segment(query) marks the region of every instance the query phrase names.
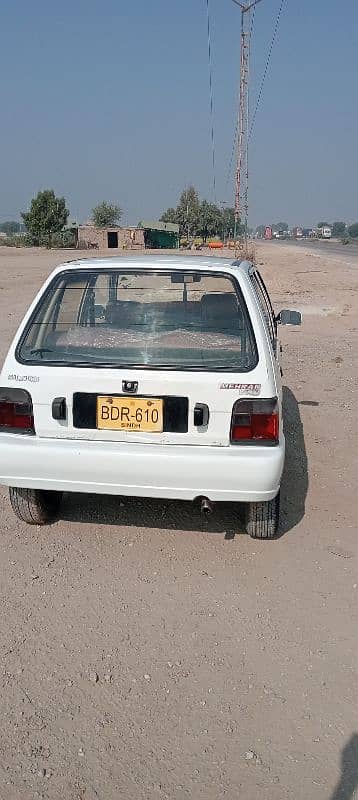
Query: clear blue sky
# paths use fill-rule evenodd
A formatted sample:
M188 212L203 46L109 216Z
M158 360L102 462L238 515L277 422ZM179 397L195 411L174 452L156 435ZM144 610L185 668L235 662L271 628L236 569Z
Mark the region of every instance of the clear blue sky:
M212 192L205 1L201 0L74 0L54 4L44 0L2 4L1 21L0 219L18 218L39 188L51 188L67 198L72 218L87 219L93 206L102 199L118 202L124 209L126 222L134 225L142 218L156 218L167 206L175 204L182 188L191 181L211 201ZM358 220L357 137L358 0L287 0L256 124L251 150L250 223L255 224L281 220L306 225L325 219ZM236 111L239 52L239 12L231 0L211 0L218 199L233 202L233 181L225 188ZM257 8L253 43L251 104L255 101L280 0L264 0Z

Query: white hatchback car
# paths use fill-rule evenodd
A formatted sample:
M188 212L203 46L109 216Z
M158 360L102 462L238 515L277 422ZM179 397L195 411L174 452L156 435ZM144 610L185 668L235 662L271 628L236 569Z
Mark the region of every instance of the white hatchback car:
M200 499L204 512L217 500L246 503L246 530L253 537L272 538L278 532L279 492L285 454L277 323L300 324L300 312L283 311L275 317L265 286L256 268L248 262L199 257L139 256L75 261L60 265L47 280L23 320L7 356L0 378L0 483L9 486L12 508L20 519L32 524L44 524L56 517L63 491L191 500Z

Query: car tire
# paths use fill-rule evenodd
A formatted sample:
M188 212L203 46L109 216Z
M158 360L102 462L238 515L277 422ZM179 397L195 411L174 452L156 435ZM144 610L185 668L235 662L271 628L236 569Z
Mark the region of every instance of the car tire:
M272 539L276 537L278 532L279 522L280 494L273 499L265 502L252 503L248 503L246 509L246 531L252 538L261 539Z
M45 525L52 522L56 519L60 506L62 498L62 492L49 491L14 487L9 487L10 502L13 510L17 517L24 522L31 525Z

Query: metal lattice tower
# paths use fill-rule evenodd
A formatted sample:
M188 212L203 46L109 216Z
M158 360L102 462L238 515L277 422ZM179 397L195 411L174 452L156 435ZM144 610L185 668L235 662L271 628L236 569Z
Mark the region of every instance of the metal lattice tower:
M235 194L235 238L239 219L244 221L245 229L245 242L247 239L248 215L248 187L249 179L248 156L249 124L249 77L251 26L251 11L262 0L255 0L249 3L243 3L238 0L231 0L241 8L241 42L240 75L239 106L237 132L238 130Z

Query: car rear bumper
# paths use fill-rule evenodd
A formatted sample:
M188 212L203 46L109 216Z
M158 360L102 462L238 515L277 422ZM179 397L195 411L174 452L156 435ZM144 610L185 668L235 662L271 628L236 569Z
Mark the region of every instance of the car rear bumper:
M0 433L0 485L60 491L109 494L174 499L192 500L203 495L214 501L259 501L273 499L279 490L284 460L284 439L275 447L245 446L217 447L137 444L50 439Z

